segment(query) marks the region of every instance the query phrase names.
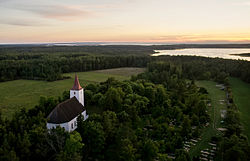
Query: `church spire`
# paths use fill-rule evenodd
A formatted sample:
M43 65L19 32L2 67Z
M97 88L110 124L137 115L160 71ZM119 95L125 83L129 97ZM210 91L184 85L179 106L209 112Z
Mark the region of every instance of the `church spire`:
M79 82L78 77L75 73L75 79L74 84L71 90L81 90L82 88Z

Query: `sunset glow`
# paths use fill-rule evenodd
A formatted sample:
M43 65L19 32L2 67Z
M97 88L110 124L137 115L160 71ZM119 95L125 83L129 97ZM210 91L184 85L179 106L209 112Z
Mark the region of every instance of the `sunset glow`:
M98 0L74 0L70 1L64 0L5 0L0 0L0 43L30 43L53 42L90 42L94 41L115 42L154 42L179 43L250 43L250 0L206 0L202 1L198 0L179 0L175 1L167 0Z

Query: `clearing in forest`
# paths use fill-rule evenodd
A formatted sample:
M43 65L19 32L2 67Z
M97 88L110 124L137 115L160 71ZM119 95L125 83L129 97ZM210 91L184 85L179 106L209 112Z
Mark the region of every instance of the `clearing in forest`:
M211 99L211 107L208 107L208 113L210 116L211 121L208 127L204 128L200 137L201 137L201 141L198 142L195 146L191 148L189 152L191 157L198 155L200 152L202 150L209 147L209 143L212 137L215 136L222 134L220 132L215 129L221 127L222 127L221 120L222 120L221 115L221 110L226 110L227 106L226 105L226 96L225 91L220 89L216 82L208 81L197 81L196 84L197 86L206 88L209 94L208 93L208 98Z
M66 73L65 76L70 76L70 79L61 80L52 82L33 80L17 80L5 82L0 82L0 109L4 117L11 117L14 112L24 107L28 109L33 107L37 104L41 96L53 97L57 97L62 95L63 91L71 89L73 84L74 78L75 73ZM135 75L146 70L143 68L116 68L114 69L102 70L86 72L78 72L77 74L79 78L80 84L84 87L90 83L97 83L105 81L110 77L113 77L118 80L129 80L131 75Z
M242 125L243 123L244 131L244 135L245 133L248 137L249 140L250 136L250 84L244 82L237 78L230 78L229 81L230 85L232 89L234 103L235 103L240 113L240 118Z

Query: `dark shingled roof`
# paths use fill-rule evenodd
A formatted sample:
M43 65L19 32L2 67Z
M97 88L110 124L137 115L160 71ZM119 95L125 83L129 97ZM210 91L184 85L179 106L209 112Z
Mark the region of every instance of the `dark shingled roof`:
M76 97L72 97L72 98L65 101L57 105L53 110L48 116L47 118L49 123L59 124L68 122L77 116L84 111L85 111L84 106L80 103L79 102Z

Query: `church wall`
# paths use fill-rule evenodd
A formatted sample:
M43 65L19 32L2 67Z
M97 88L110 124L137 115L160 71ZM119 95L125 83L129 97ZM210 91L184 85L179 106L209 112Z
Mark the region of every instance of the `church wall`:
M72 131L74 131L77 127L77 117L75 117L75 118L68 122L69 132Z
M74 97L75 96L80 103L84 106L84 93L83 89L79 90L70 90L70 98Z
M84 116L84 122L88 117L88 116L86 112L86 110L82 112L83 118Z
M69 131L69 129L68 122L60 124L47 123L47 127L48 129L57 128L55 127L59 126L65 129L65 131Z
M57 128L55 127L59 126L65 129L65 131L66 131L70 132L75 130L77 127L77 117L79 116L76 117L70 121L65 123L59 124L47 123L47 127L48 129ZM82 112L83 118L84 116L84 122L88 117L87 113L86 115L86 110Z

